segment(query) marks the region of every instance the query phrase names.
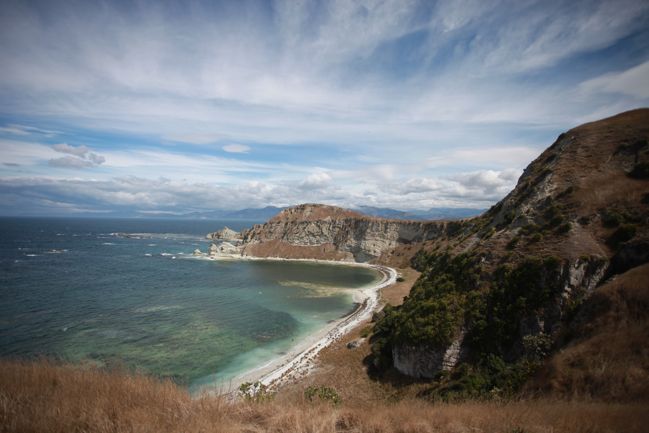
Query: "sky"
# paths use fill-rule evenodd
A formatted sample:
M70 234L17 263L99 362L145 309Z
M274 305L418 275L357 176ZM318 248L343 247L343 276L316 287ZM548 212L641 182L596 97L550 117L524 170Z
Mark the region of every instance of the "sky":
M588 1L406 1L163 1L4 1L0 2L0 215L148 215L292 205L310 201L348 207L371 206L408 210L447 207L488 208L514 187L523 169L566 129L627 110L649 106L649 2L642 0Z

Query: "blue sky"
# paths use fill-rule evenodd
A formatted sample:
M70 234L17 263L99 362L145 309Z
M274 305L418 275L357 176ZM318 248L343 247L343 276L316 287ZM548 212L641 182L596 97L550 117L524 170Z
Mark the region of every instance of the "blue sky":
M120 213L142 215L319 202L351 207L363 205L411 209L438 207L488 207L510 191L523 169L563 131L581 123L649 104L649 3L641 0L595 1L232 1L220 2L102 1L53 1L33 2L4 0L0 10L0 214L47 215Z

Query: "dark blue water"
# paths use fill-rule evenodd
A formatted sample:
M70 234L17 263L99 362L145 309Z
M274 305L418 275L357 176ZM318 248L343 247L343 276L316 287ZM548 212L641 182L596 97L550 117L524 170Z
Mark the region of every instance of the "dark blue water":
M348 312L353 307L349 291L340 288L357 288L373 283L379 276L370 269L298 262L214 261L194 259L191 254L197 247L205 252L210 244L204 234L228 226L238 231L249 224L233 221L54 219L28 219L0 218L0 355L18 357L49 356L77 363L90 363L102 366L117 365L176 380L187 385L213 380L225 380L287 351L300 338Z

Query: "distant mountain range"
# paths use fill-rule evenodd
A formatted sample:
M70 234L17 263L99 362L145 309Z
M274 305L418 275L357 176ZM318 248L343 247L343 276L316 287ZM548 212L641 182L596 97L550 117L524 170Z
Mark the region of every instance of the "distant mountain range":
M267 206L263 208L248 208L234 211L230 210L219 210L192 212L186 214L169 216L175 218L200 219L231 220L262 221L266 221L271 218L284 209L284 207ZM159 215L163 217L166 215Z
M458 208L431 208L427 210L403 211L389 208L385 208L366 206L360 206L350 209L366 215L391 219L414 220L438 220L442 219L453 220L475 216L484 212L484 209ZM286 207L267 206L263 208L248 208L234 211L226 210L198 211L180 215L163 213L158 214L150 213L146 216L159 218L204 219L225 220L266 221L285 209Z
M384 208L365 206L361 206L353 209L361 213L372 216L394 219L431 220L453 220L466 218L479 215L483 213L486 209L458 208L447 208L443 207L437 208L431 208L427 210L422 210L402 211L389 208Z

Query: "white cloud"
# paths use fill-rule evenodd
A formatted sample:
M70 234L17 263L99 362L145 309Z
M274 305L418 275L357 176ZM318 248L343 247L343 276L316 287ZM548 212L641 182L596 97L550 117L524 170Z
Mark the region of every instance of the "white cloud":
M65 153L77 156L82 158L90 151L89 148L83 145L79 146L72 146L65 143L60 143L62 144L58 144L51 146L54 150L61 153Z
M637 98L649 98L649 61L642 63L624 71L609 73L586 81L580 84L580 88L587 93L619 93L631 96Z
M209 144L213 143L223 138L222 135L215 133L172 133L164 136L163 138L170 141L186 143L202 145Z
M0 134L8 134L22 136L26 136L36 134L45 136L50 137L54 136L58 132L50 130L38 128L31 126L16 124L9 124L0 128Z
M25 135L29 135L29 131L26 130L18 125L6 125L8 126L0 127L0 133L5 133L24 136Z
M468 190L479 191L486 196L490 197L497 196L501 196L512 190L522 171L511 169L500 171L486 170L453 176L451 179L456 181L462 186Z
M435 207L464 207L487 208L508 193L515 184L516 170L470 172L452 177L406 178L370 184L336 181L332 175L322 171L313 173L301 181L249 181L224 185L218 183L169 179L165 178L149 179L130 176L100 180L62 179L38 177L22 178L0 178L0 211L8 213L19 196L24 206L45 206L43 199L68 203L76 208L103 210L114 209L134 212L155 210L184 213L196 210L225 209L237 209L271 205L284 206L313 201L346 207L368 205L408 210ZM70 165L79 163L76 158Z
M47 162L51 166L63 168L72 168L76 169L89 168L96 165L91 161L71 156L66 156L64 157L51 159Z
M89 168L101 165L106 161L105 157L92 152L86 145L74 146L64 143L52 145L52 149L60 153L71 155L63 157L50 159L47 163L51 166L63 168L74 168L76 169Z
M331 183L332 179L328 173L324 172L317 172L311 174L303 181L299 185L301 189L306 190L315 190L323 188L327 186Z
M222 148L225 152L232 153L248 153L251 149L249 146L241 144L229 144L222 147Z
M298 203L306 199L346 205L362 204L411 208L439 205L481 206L498 198L513 183L509 169L520 170L561 132L577 123L575 119L594 120L597 116L649 103L646 54L638 54L638 67L597 76L575 89L575 83L591 77L579 58L588 57L604 72L616 66L597 51L645 32L649 3L640 0L565 2L517 2L381 0L320 2L280 0L265 8L230 6L193 2L192 7L171 11L164 3L142 0L136 8L122 8L107 1L100 10L66 4L1 2L0 56L3 60L0 88L6 118L39 120L71 134L12 124L0 128L8 138L53 133L57 141L78 142L75 132L100 139L101 156L87 147L0 141L0 155L8 173L34 177L67 175L64 170L48 170L47 165L83 168L102 166L101 170L78 171L79 183L60 183L83 195L82 179L104 204L144 202L149 206L201 206L200 193L226 206ZM292 146L296 150L283 162L265 146ZM222 152L251 154L245 158L227 158ZM170 182L153 181L162 172ZM135 174L146 182L125 181ZM201 145L200 154L185 144ZM107 143L112 133L120 144Z

